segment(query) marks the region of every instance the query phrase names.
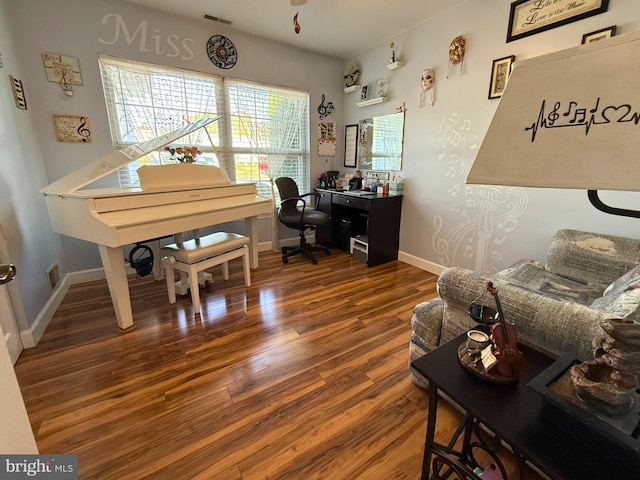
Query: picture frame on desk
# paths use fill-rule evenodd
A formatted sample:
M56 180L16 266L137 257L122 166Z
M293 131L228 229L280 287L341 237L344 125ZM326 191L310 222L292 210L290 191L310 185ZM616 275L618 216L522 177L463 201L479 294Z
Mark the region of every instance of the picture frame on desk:
M344 167L351 168L356 168L357 164L357 157L358 135L358 126L356 123L351 125L345 125L345 140L344 163Z

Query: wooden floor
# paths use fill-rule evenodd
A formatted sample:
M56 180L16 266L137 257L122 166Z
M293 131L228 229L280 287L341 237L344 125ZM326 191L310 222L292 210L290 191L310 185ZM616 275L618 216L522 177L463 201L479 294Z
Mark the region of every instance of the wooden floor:
M411 383L407 368L411 312L416 303L435 296L435 276L399 261L370 268L336 249L331 256L319 255L318 266L297 256L284 266L278 253L260 252L260 269L252 271L252 286L245 289L239 260L230 264L230 281L217 280L201 291L203 316L194 316L189 297L179 297L176 305L168 305L165 284L149 278L129 278L136 330L120 335L105 281L73 285L36 348L25 350L15 367L40 452L79 454L79 479L364 479L419 479L427 414L427 393ZM442 402L445 413L437 428L450 432L459 414Z

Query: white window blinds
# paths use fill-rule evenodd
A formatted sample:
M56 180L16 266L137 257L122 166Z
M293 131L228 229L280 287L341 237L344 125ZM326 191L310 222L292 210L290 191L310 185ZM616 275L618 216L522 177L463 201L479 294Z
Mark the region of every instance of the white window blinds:
M299 91L234 80L225 79L225 90L227 94L229 123L231 130L231 150L235 158L236 172L238 180L257 182L261 193L269 195L270 181L281 176L287 176L295 179L301 193L309 192L309 162L308 93Z
M213 117L219 114L223 100L221 93L223 80L219 77L202 75L193 72L109 57L99 56L103 87L114 148L119 149L131 144L151 139L204 117ZM204 153L198 159L199 163L208 163L218 165L229 171L224 158L219 159L213 154L213 149L205 132L201 130L180 140L177 146L195 145ZM166 155L155 152L130 164L118 172L121 186L135 186L139 184L136 171L141 165L158 163L169 160ZM218 144L220 140L221 119L211 125L208 129L214 143Z
M309 190L308 93L266 85L227 79L218 76L104 56L99 57L102 79L114 148L119 149L131 144L150 139L204 117L222 117L208 128L219 158L214 153L205 132L201 131L181 140L179 146L196 145L203 153L198 159L198 163L211 163L221 166L232 180L240 182L257 182L260 194L270 195L270 177L289 176L295 179L302 193ZM154 153L118 171L121 186L135 186L139 184L136 171L139 166L149 163L160 163L168 158L158 153Z

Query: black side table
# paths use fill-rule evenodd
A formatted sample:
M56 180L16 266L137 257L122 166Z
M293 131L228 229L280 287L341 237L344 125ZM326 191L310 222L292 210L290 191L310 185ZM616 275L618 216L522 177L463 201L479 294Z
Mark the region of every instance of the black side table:
M467 339L464 334L414 362L411 365L429 381L429 405L422 473L422 479L443 477L452 474L462 480L479 478L472 471L478 466L474 458L474 450L479 449L490 455L501 470L501 475L506 479L506 474L496 454L501 440L510 447L518 464L521 478L525 476L525 462L529 462L549 478L558 480L579 479L625 479L634 477L631 473L618 470L616 466L608 463L598 453L598 444L591 448L581 444L556 425L544 419L542 397L526 386L528 382L554 362L548 357L527 347L522 347L526 361L526 369L516 384L497 384L478 378L461 365L457 357L458 346ZM451 441L446 445L435 442L438 390L445 394L466 412ZM454 447L460 435L464 435L461 450L455 451Z

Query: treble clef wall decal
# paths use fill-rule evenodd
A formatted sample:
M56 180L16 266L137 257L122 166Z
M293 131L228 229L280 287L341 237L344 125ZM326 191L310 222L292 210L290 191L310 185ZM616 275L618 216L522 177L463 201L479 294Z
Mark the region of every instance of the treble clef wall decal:
M89 129L88 127L87 129L87 119L83 116L84 117L80 117L80 122L81 122L77 129L77 133L82 137L82 142L87 143L90 141L90 137L91 133Z
M332 102L329 102L325 103L325 96L323 93L321 103L318 108L318 112L321 120L334 113L335 108Z

